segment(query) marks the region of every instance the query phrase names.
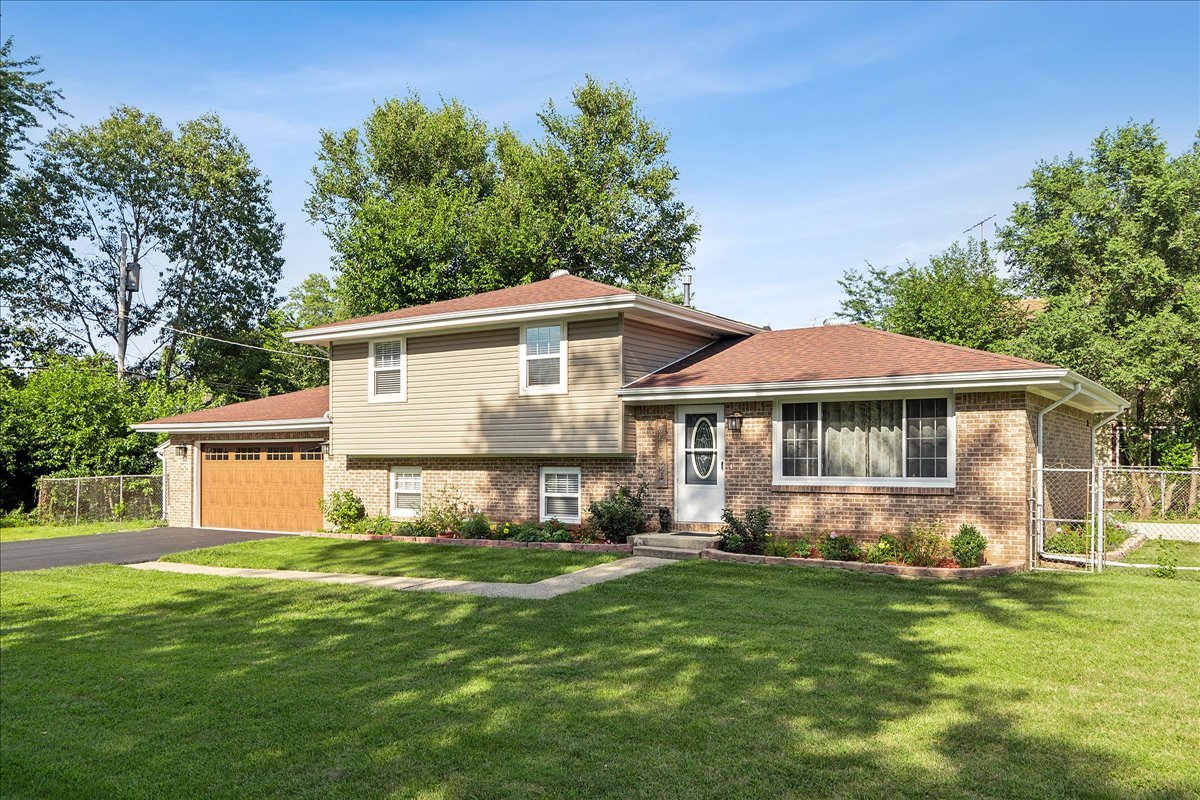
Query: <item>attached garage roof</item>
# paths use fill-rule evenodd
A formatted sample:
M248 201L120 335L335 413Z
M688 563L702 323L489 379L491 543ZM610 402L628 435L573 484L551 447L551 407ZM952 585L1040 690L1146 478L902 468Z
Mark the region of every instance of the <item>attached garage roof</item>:
M328 424L324 417L329 409L329 399L328 386L299 391L166 417L147 421L133 426L136 431L160 431L181 430L195 426L236 426L240 423L304 423L310 428Z
M724 339L656 372L634 381L626 388L637 389L723 386L763 383L789 383L831 381L957 373L1053 369L1049 364L886 332L857 325L829 325L818 327L763 332L745 337Z

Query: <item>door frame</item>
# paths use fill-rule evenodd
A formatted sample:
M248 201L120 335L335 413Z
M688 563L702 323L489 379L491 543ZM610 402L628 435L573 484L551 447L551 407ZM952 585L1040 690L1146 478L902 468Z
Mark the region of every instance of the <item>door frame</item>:
M724 405L719 404L677 405L675 417L674 477L675 481L674 490L675 520L682 522L709 523L720 522L721 511L725 506L725 438ZM721 496L713 519L701 519L693 518L700 515L683 515L682 494L681 489L686 486L686 417L689 413L716 414L716 457L717 483L710 489Z
M251 438L223 439L211 439L195 440L190 443L192 447L192 527L201 529L201 494L200 487L202 463L202 445L245 444L253 443L262 444L271 444L313 442L324 443L328 438L316 437L294 437L273 439ZM244 530L242 529L208 528L214 530ZM289 533L276 531L251 531L255 532L280 533ZM322 497L324 494L324 477L322 473Z

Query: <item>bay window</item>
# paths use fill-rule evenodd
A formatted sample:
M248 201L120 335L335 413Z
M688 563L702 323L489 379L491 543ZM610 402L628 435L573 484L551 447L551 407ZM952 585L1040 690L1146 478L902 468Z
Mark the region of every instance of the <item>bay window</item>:
M953 485L953 433L951 401L944 396L906 399L866 399L776 403L773 450L774 482L782 484L878 485Z

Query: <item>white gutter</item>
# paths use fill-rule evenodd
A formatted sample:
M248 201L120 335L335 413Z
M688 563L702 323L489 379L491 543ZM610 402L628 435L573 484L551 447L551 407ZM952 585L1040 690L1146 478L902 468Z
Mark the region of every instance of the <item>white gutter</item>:
M160 423L142 423L129 426L135 431L153 433L251 432L286 431L307 430L330 427L330 420L324 417L318 418L224 422Z
M168 520L168 515L167 500L168 496L167 475L166 452L170 445L170 441L166 440L155 447L154 450L156 457L160 460L162 468L161 485L161 496L162 500L161 507L161 519Z
M626 294L576 300L530 304L518 306L433 314L406 318L378 320L287 332L283 336L291 342L321 344L336 340L353 339L371 336L522 322L586 313L638 311L671 318L694 326L724 333L749 334L760 332L760 327L728 319L712 314L633 294Z
M1064 404L1083 392L1082 383L1076 383L1072 391L1038 412L1036 438L1036 451L1035 470L1037 478L1035 489L1037 530L1036 535L1037 544L1036 549L1039 556L1044 555L1044 529L1042 521L1044 514L1044 476L1043 472L1044 452L1044 418L1051 411Z

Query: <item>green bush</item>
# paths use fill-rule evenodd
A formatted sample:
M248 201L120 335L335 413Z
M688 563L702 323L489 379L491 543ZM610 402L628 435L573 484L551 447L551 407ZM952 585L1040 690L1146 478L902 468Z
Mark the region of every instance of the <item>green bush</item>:
M793 543L786 539L775 536L769 536L764 548L764 554L768 556L781 557L790 557L795 551L795 547Z
M423 505L420 519L425 529L434 532L426 535L441 535L458 530L468 513L467 505L455 490L448 488L437 490Z
M27 512L21 506L0 515L0 528L33 526L41 523L37 508Z
M940 562L951 557L950 545L945 536L943 524L935 522L923 523L919 522L912 524L902 538L904 562L914 566L935 566Z
M396 530L396 525L387 515L379 515L379 516L361 519L349 528L355 533L379 535L392 535Z
M1132 534L1129 531L1122 523L1116 520L1110 515L1106 515L1104 522L1104 545L1106 550L1113 550L1118 548L1128 540Z
M962 567L975 567L982 563L987 544L987 540L974 525L962 524L957 534L950 539L950 546L954 558Z
M508 532L508 538L514 541L523 542L529 542L544 541L544 533L541 527L533 523L514 523L505 526Z
M465 538L482 539L492 538L493 534L492 525L486 516L481 512L476 512L466 518L458 528L459 534Z
M1089 548L1088 537L1085 532L1079 529L1058 527L1056 532L1044 538L1043 545L1045 552L1067 554L1077 554L1086 553Z
M828 560L851 561L861 560L861 552L853 536L846 534L840 535L836 533L831 533L818 541L818 547L823 558Z
M902 545L898 538L890 534L883 534L878 541L867 546L864 559L870 563L885 563L903 560Z
M363 519L365 515L365 505L350 489L332 493L320 501L320 509L325 519L334 525L334 530L352 529L356 523Z
M721 538L718 543L719 549L729 552L753 554L763 554L769 534L767 530L772 514L765 506L757 506L746 511L742 519L738 519L729 509L723 510L722 517L725 524L720 532Z
M604 499L592 502L589 506L590 524L609 541L623 544L628 538L641 532L645 525L645 503L647 495L647 488L644 483L638 489L635 495L628 487L623 486Z
M1168 579L1175 579L1177 575L1179 545L1178 541L1165 542L1162 536L1156 537L1159 554L1155 566L1150 569L1150 574L1154 577Z

